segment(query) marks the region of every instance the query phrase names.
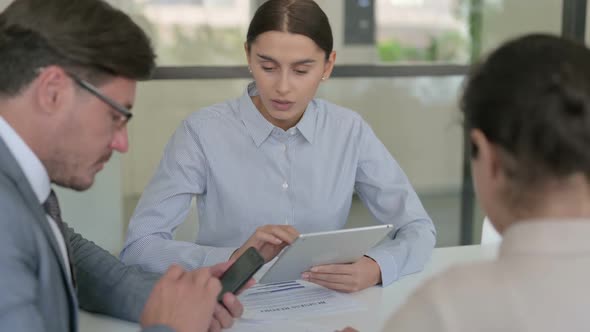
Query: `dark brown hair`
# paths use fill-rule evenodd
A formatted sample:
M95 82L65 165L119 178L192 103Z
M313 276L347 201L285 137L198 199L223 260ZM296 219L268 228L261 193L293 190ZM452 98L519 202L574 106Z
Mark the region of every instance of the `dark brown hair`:
M579 172L590 177L590 50L581 44L555 36L536 34L522 37L508 42L489 55L487 59L474 69L468 80L462 101L466 130L476 128L482 131L490 142L501 148L501 153L506 174L514 180L526 186L541 183L548 179L559 179ZM477 159L477 148L474 155Z
M257 9L251 22L248 29L246 42L249 49L259 35L269 31L274 31L287 32L306 36L315 42L325 53L327 60L333 49L333 38L331 29L328 18L321 8L313 0L268 0Z
M148 37L127 15L101 0L14 0L0 15L0 95L11 96L17 94L37 76L37 69L51 65L58 65L75 72L98 85L107 76L120 76L135 80L146 79L150 76L155 66L155 55Z

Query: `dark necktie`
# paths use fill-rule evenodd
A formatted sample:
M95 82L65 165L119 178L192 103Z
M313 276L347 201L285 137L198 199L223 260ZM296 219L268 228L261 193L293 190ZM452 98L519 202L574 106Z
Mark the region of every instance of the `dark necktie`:
M72 282L74 287L76 287L76 282L74 269L72 263L69 241L65 233L65 225L61 217L61 213L58 200L55 193L52 189L48 198L43 205L46 213L54 220L58 227L65 243L67 254L68 262L70 269Z

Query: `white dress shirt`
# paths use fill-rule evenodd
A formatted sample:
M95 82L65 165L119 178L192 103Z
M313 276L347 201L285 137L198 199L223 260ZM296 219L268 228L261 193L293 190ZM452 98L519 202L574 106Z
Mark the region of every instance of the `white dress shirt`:
M0 136L3 140L15 158L37 197L41 205L48 199L51 188L50 180L45 168L39 159L31 149L6 121L1 115L0 117ZM59 246L67 273L71 280L71 272L65 242L57 224L50 216L46 214L50 226Z

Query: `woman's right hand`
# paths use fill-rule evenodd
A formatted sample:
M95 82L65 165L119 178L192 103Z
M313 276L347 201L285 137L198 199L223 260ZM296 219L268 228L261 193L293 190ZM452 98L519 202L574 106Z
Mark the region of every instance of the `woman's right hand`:
M263 225L265 226L258 227L252 236L239 248L231 255L230 259L236 259L242 255L249 247L255 247L265 260L265 262L269 262L271 260L285 247L293 243L300 233L291 225Z

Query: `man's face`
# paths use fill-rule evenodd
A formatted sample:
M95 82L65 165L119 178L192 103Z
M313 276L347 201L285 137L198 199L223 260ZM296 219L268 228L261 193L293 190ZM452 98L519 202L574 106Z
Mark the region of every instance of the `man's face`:
M125 153L128 149L128 138L125 117L103 101L88 91L77 86L73 79L72 84L76 87L74 96L67 116L58 127L59 133L54 154L51 158L52 169L48 169L52 182L65 187L80 191L88 189L93 183L96 174L102 169L114 151ZM97 87L99 92L116 102L130 109L135 98L136 82L125 78L116 77Z

